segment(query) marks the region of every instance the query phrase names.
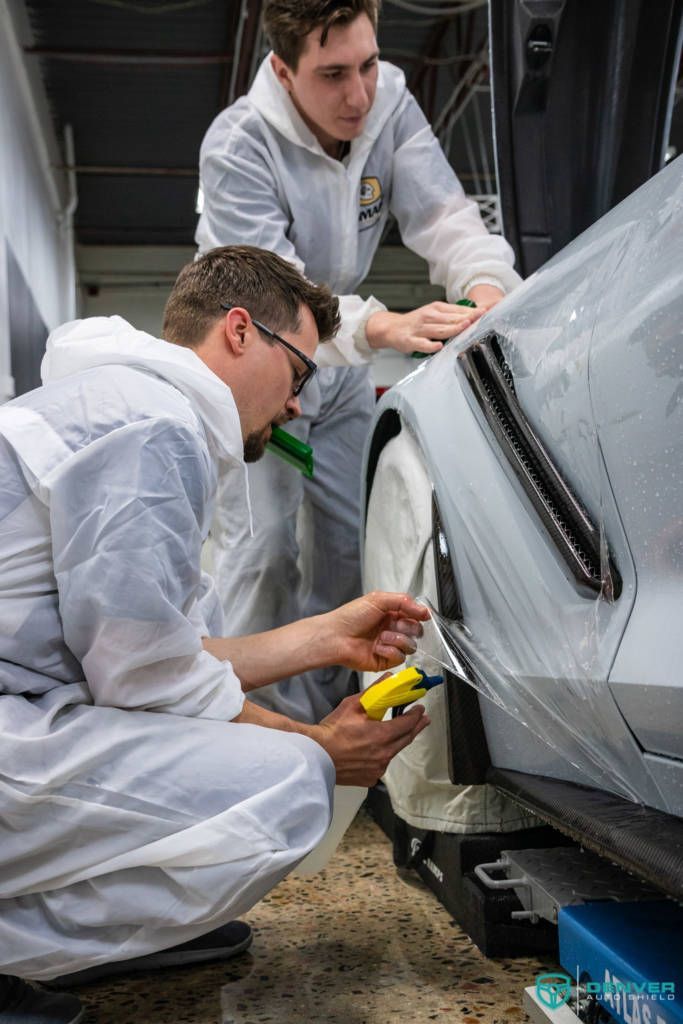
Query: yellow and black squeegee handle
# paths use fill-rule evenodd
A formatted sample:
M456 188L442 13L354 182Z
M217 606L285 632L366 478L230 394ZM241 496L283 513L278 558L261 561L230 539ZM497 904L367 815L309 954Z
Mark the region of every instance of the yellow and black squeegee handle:
M361 695L360 701L368 717L375 720L381 720L388 709L402 706L413 702L426 694L427 688L420 686L425 678L424 674L415 668L406 668L371 686Z
M292 435L278 427L273 427L270 441L266 444L266 448L297 469L307 478L312 479L314 472L313 451L311 447Z

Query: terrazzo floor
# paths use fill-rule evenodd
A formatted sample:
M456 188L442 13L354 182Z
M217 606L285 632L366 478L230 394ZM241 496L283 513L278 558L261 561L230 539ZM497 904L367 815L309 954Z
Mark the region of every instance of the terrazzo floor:
M290 876L247 915L256 935L250 951L227 963L153 973L86 986L77 991L87 1009L85 1024L336 1024L387 1024L397 1022L447 1021L456 1024L521 1024L528 1019L521 1008L522 991L541 971L555 966L534 959L486 960L414 873L405 881L393 867L390 844L375 823L361 811L328 867L319 875L306 878Z

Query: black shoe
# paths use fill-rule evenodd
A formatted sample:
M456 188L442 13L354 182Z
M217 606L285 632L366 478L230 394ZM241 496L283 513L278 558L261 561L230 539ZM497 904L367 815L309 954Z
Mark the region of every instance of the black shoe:
M133 959L102 964L53 979L48 983L58 988L69 987L134 973L138 973L171 967L181 967L205 962L227 960L245 951L251 944L253 936L250 926L244 922L233 921L191 941L154 953ZM0 1015L0 1024L5 1023Z
M64 993L49 992L14 976L0 976L0 1024L76 1024L83 1019L84 1009L80 1002L75 996Z

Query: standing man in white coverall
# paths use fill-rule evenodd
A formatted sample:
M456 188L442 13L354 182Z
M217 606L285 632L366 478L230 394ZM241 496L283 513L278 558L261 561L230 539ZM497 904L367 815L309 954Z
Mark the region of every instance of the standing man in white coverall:
M314 281L327 284L339 296L343 324L334 342L316 357L327 367L302 401L303 415L291 432L313 445L316 477L306 482L270 454L250 474L256 532L250 539L233 508L232 494L220 494L209 553L221 598L230 604L239 591L241 614L230 621L237 633L255 621L264 630L334 606L360 593L359 508L361 457L373 405L368 363L374 350L390 347L402 352L435 352L519 283L509 245L486 231L475 203L467 199L399 69L379 59L376 35L378 0L265 0L264 23L273 51L264 61L248 94L221 113L210 127L201 146L200 173L205 205L195 235L201 253L216 245L248 242L281 254ZM431 282L444 286L450 303L435 302L405 314L390 313L373 297L364 302L354 291L367 275L390 211L396 216L404 244L429 262ZM351 673L336 669L285 682L256 698L268 707L316 722L350 690ZM304 497L305 564L302 581L298 570L297 514ZM452 304L463 296L477 303L476 311Z
M220 604L199 565L219 474L234 480L248 521L244 461L260 457L274 425L299 415L299 393L316 368L311 357L338 326L337 301L276 255L245 246L214 251L181 271L166 308L163 341L135 330L118 317L76 321L52 333L43 365L44 386L0 408L0 929L0 1024L76 1024L82 1012L77 998L30 988L21 978L44 980L89 968L91 975L230 955L249 945L249 927L231 919L249 909L319 841L329 824L332 783L373 785L391 758L428 724L421 707L389 723L372 722L353 696L317 726L303 724L254 706L243 694L289 674L338 663L376 672L401 663L428 613L405 595L371 594L334 611L264 634L223 640Z

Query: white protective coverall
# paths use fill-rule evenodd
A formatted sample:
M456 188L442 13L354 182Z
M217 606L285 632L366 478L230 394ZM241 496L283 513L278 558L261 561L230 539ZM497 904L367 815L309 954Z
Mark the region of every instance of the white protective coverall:
M302 394L303 417L287 429L314 446L315 478L309 483L271 454L249 469L256 532L250 538L226 488L219 492L209 557L221 599L230 603L239 589L241 610L228 624L238 634L251 623L264 630L338 605L360 593L358 537L361 458L374 398L370 384L365 324L372 313L385 308L372 297L366 300L354 293L368 272L390 210L396 216L404 244L429 262L431 282L444 286L450 301L462 297L474 284L489 283L507 291L519 284L509 244L485 229L476 204L467 199L416 101L407 90L403 73L393 65L380 61L377 94L362 135L351 143L349 155L341 162L327 155L302 119L272 70L269 56L263 61L250 92L220 114L209 128L201 148L200 171L205 203L195 236L201 253L221 244L253 244L279 253L317 283L327 283L340 298L343 325L335 341L320 347L316 357L325 368ZM346 694L350 681L348 670L327 671L262 690L256 700L296 718L319 719ZM302 534L306 539L303 582L299 576L296 516L305 494Z
M203 651L201 637L220 631L220 608L198 562L208 527L218 471L244 477L238 414L230 391L193 352L150 337L115 317L74 322L52 333L43 365L44 386L0 408L0 787L0 928L1 972L41 979L104 962L132 958L194 938L248 910L318 842L329 824L333 764L323 748L303 736L229 722L240 711L244 697L232 667Z

